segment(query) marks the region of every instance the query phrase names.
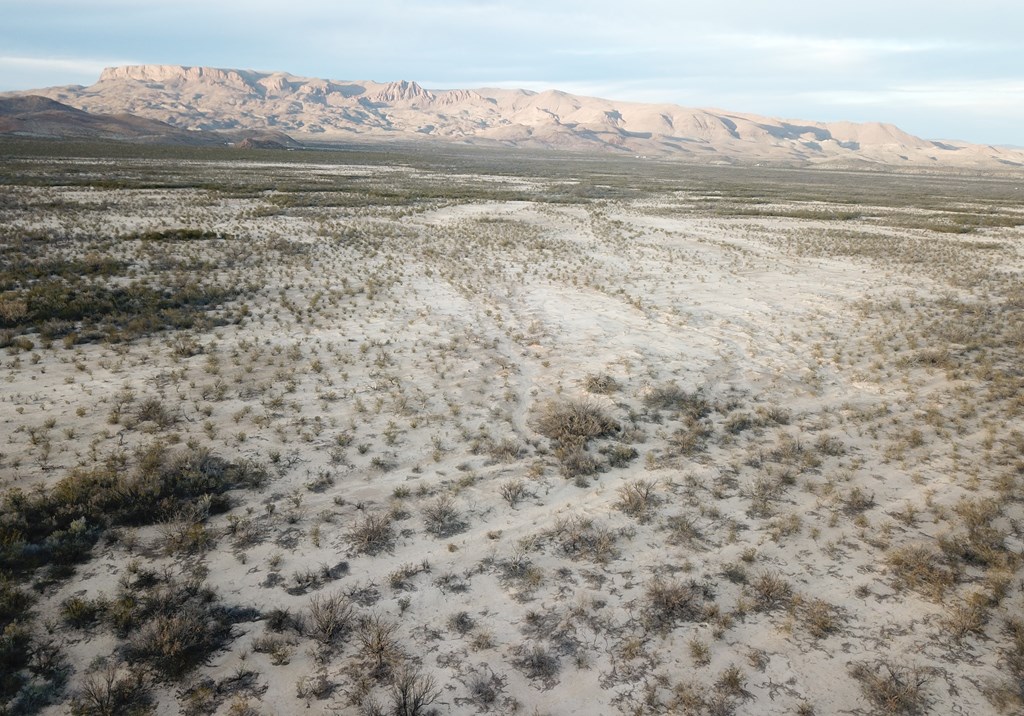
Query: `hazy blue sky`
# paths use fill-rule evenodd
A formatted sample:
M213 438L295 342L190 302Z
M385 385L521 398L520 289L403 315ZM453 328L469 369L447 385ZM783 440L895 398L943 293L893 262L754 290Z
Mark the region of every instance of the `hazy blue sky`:
M663 0L447 0L346 2L306 0L0 0L0 91L66 84L91 84L104 66L118 64L178 64L268 70L335 79L414 80L433 88L497 86L560 90L624 100L659 101L810 120L887 121L926 138L1024 145L1024 1L849 0L845 3L801 0Z

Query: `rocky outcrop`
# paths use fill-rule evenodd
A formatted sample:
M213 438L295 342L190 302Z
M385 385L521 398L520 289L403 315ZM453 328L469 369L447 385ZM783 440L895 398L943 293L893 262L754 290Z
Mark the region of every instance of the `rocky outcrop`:
M274 130L297 137L314 136L319 140L384 137L583 150L600 150L651 156L676 156L697 161L823 163L835 166L849 160L861 166L875 164L993 167L1024 166L1024 152L958 143L930 142L883 123L803 122L736 113L687 108L668 104L641 104L578 96L554 90L539 92L493 88L429 90L412 81L360 82L298 77L287 73L165 65L138 65L105 69L95 85L50 88L33 92L80 109L103 114L129 113L191 130Z

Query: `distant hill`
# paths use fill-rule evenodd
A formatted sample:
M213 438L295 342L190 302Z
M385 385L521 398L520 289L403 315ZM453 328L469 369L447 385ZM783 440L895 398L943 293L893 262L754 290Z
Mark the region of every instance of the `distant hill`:
M0 133L39 137L62 138L89 138L195 144L212 142L209 137L179 129L159 121L124 113L115 115L89 113L42 96L30 95L0 97Z
M935 142L915 137L890 124L870 123L794 121L733 112L687 108L671 104L641 104L578 96L555 90L540 92L512 89L426 89L409 80L385 83L298 77L287 73L196 67L143 65L107 68L94 85L55 87L31 92L82 110L114 117L125 122L155 120L181 131L269 130L307 141L372 140L394 138L498 146L608 151L625 154L680 158L709 163L811 163L829 166L916 165L975 168L1024 167L1024 151L958 142ZM259 139L281 142L280 137ZM139 132L154 125L139 125Z
M234 144L243 149L260 148L295 148L303 145L281 132L259 129L245 129L223 132L193 131L174 127L164 122L127 113L109 114L87 112L40 95L0 96L0 135L9 135L44 138L121 140L141 143L190 145L194 146Z

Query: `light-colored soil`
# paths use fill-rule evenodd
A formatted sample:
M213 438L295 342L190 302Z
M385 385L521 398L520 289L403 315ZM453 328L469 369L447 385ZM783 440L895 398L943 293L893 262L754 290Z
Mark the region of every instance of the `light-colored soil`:
M188 687L208 677L222 686L207 702L220 713L373 713L373 701L390 713L395 673L414 667L437 683L431 707L441 713L648 713L825 714L885 711L866 675L873 668L889 686L920 676L907 698L932 713L984 714L1021 708L1006 625L1022 608L1020 329L1021 227L985 228L963 236L892 225L874 216L841 220L716 213L699 187L630 199L548 204L545 181L511 177L505 183L538 191L538 201L457 201L396 207L278 207L262 195L241 197L191 189L25 188L9 194L8 225L92 238L183 226L222 232L230 238L190 242L113 241L103 249L148 271L159 255L212 260L218 280L253 283L239 322L188 333L189 351L168 331L121 343L43 344L5 351L0 419L0 489L52 487L71 470L123 452L129 470L144 445L202 446L229 460L252 459L271 476L262 489L233 491L231 511L196 520L209 532L206 547L175 547L169 537L187 518L165 514L154 526L120 526L71 576L47 583L33 608L38 630L47 621L71 668L67 690L48 713L64 713L99 656L117 662L123 642L103 620L82 630L62 623L60 605L73 596L113 599L132 559L176 578L199 575L224 604L255 609L206 662L174 681L155 679L150 687L158 713L181 713ZM312 599L338 594L355 609L343 639L324 647L305 630L283 630L280 654L261 653L272 608L308 616ZM542 434L541 416L573 403L605 413L617 426L574 451ZM915 545L934 550L948 585L900 572L898 554ZM991 531L984 560L964 558L954 545L972 544L971 506ZM371 516L381 516L391 535L367 554L353 533ZM446 497L456 513L448 528L430 532L429 511ZM137 406L154 397L173 415L165 425L141 418ZM320 673L326 682L324 698L296 696L302 682ZM394 626L376 651L365 643L373 619ZM595 460L594 474L567 475L573 454ZM692 419L665 395L707 403ZM340 167L337 171L381 177L377 167ZM232 693L226 684L241 674L250 686Z

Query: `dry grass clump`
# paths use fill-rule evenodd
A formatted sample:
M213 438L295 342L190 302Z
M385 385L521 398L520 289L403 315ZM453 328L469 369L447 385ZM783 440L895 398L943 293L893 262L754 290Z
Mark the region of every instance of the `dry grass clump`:
M210 587L195 578L180 579L161 577L153 572L130 564L131 568L122 578L118 592L112 600L98 604L103 623L113 629L118 636L126 640L122 649L124 657L132 664L145 664L161 677L176 680L204 663L217 651L225 647L233 638L233 623L255 619L255 611L224 606Z
M711 406L700 390L690 391L685 390L674 384L670 384L651 389L643 398L644 405L651 409L668 411L676 414L681 418L689 418L697 420L706 416L711 412Z
M543 435L551 440L564 445L584 445L592 439L614 435L621 429L619 423L613 418L597 403L584 399L576 399L550 402L543 407L536 421L536 429Z
M873 663L859 662L851 665L850 673L860 683L862 692L867 700L882 713L887 714L910 716L927 712L930 700L925 689L931 678L929 671L921 668L897 665L887 660L879 660Z
M514 462L523 457L526 452L525 448L519 441L512 438L504 438L500 440L488 440L485 449L488 455L496 462L509 463Z
M654 480L637 479L618 487L619 500L614 505L628 515L637 519L642 522L646 522L651 518L651 514L661 499L656 492L656 484Z
M996 525L1004 510L997 499L989 499L961 500L954 509L963 530L940 538L939 543L944 553L967 564L991 567L1011 567L1020 558L1005 548L1006 533Z
M347 597L339 593L328 595L315 595L310 599L308 619L305 620L306 635L314 639L324 648L331 648L346 634L350 631L353 621L355 610Z
M263 484L267 475L260 466L245 461L231 463L203 448L169 449L160 442L138 451L134 469L125 470L123 463L112 459L91 469L73 469L49 491L37 491L27 494L17 488L4 492L0 499L0 557L6 568L17 572L51 564L65 569L86 558L96 542L108 528L120 525L151 524L162 515L183 513L199 498L208 497L210 514L225 511L229 504L226 493L232 489Z
M139 716L152 712L152 700L151 686L143 672L123 664L107 661L86 676L81 686L74 694L69 704L71 716Z
M763 571L748 583L752 592L758 611L769 611L788 604L793 597L792 584L776 571Z
M583 487L587 485L586 477L593 475L601 471L604 465L602 461L585 450L582 446L575 444L560 446L555 450L555 455L558 459L560 473L567 478L574 478L578 486Z
M668 438L668 446L673 453L683 456L688 456L705 451L709 439L714 433L714 427L707 421L699 419L691 415L687 415L684 419L684 426L675 430Z
M365 515L354 523L348 533L347 538L356 552L372 555L391 549L395 538L392 522L392 517L390 513L376 513Z
M886 562L892 574L895 587L899 589L910 589L918 592L931 599L940 599L948 589L958 582L957 574L948 565L942 553L932 546L924 544L913 544L890 550L886 557Z
M659 576L651 580L646 589L643 608L644 621L648 628L660 632L667 632L682 622L696 621L702 619L707 601L713 598L713 593L708 585L702 585L692 580L688 582L668 581Z
M607 528L597 524L590 518L577 515L557 517L550 533L560 547L563 553L573 559L586 559L600 563L608 562L616 557L616 534Z
M584 387L586 391L592 394L608 395L621 389L619 382L614 378L606 374L595 374L586 376L584 383Z
M991 685L987 695L991 702L1006 713L1020 713L1024 706L1024 620L1016 617L1007 620L1003 632L1008 641L1001 650L1001 664L1003 671L1001 680Z
M502 497L511 507L515 507L518 503L529 495L524 481L520 479L512 479L502 483L499 490Z
M439 538L445 538L460 533L468 527L468 523L457 508L450 495L441 495L425 507L422 512L427 532Z
M519 653L513 664L523 672L529 679L539 681L552 686L561 667L560 660L557 653L540 645L535 645L531 647L523 647L519 649Z

